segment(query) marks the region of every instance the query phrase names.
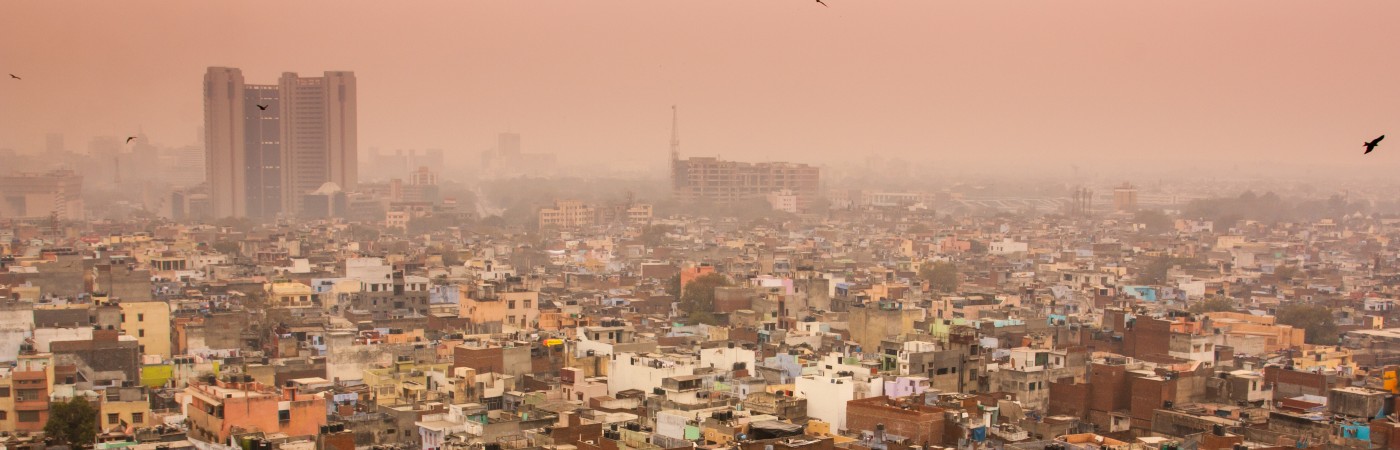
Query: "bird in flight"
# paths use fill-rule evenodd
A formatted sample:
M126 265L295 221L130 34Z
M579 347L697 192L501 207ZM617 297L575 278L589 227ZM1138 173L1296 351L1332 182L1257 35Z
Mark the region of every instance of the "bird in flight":
M269 105L262 105L258 104L260 105L256 105L259 109L260 110L266 110L268 106Z
M126 138L126 143L130 143L133 139L134 140L138 138L135 136L130 136Z
M1363 144L1366 150L1363 154L1368 154L1373 151L1376 146L1377 146L1381 140L1385 138L1385 135L1382 135L1369 142Z
M10 77L17 80L21 80L22 78L16 75L11 73L12 74L9 74Z
M830 6L826 4L821 0L816 0L817 3L821 4L825 7L829 7Z

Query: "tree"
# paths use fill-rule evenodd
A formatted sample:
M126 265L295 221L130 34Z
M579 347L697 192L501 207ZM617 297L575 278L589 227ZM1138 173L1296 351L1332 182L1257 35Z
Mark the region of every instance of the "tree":
M240 248L239 244L237 242L229 241L219 241L214 244L214 249L223 254L233 256L237 256L239 252Z
M1148 210L1144 209L1136 212L1133 221L1144 225L1146 231L1150 233L1157 234L1172 230L1174 226L1173 220L1163 212L1158 210Z
M943 292L953 292L957 289L959 282L957 268L954 263L938 261L932 264L926 265L920 269L920 277L928 283L931 288Z
M55 444L61 444L76 448L95 443L98 427L99 410L84 397L80 395L66 402L51 404L49 418L44 427L44 431L47 438L52 439Z
M648 247L660 247L665 241L666 234L672 231L671 226L661 225L649 225L644 228L640 236L640 240Z
M1189 312L1199 314L1209 312L1226 312L1235 310L1233 301L1227 298L1213 298L1193 304L1188 308Z
M1300 273L1299 269L1295 266L1281 266L1274 269L1273 275L1281 281L1285 282L1289 282Z
M717 320L713 313L715 309L715 290L719 287L731 286L730 281L723 275L712 273L694 279L685 284L680 300L681 306L687 313L688 318L693 322L708 324L717 324Z
M1143 284L1152 285L1165 284L1169 269L1179 265L1185 267L1196 265L1196 262L1187 258L1176 258L1168 256L1161 256L1151 261L1137 274L1136 279L1138 283Z
M680 285L681 287L680 279L680 275L681 274L677 273L669 278L666 284L667 293L671 294L673 296L678 300L680 299Z
M1338 329L1331 312L1328 308L1320 305L1295 304L1280 307L1276 312L1277 323L1287 325L1305 330L1305 343L1320 345L1335 345L1339 337Z

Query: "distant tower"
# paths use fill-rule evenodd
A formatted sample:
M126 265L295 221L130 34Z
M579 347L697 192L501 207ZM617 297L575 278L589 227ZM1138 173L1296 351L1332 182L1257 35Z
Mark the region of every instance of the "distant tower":
M678 114L676 105L672 105L673 114L672 121L672 125L670 145L670 152L672 164L674 166L675 162L679 160L679 148L678 125Z
M1122 212L1130 212L1135 211L1138 207L1138 202L1137 189L1129 183L1125 183L1114 189L1114 197L1113 201L1115 211Z
M1093 192L1083 186L1075 189L1070 207L1070 214L1073 216L1089 216L1092 211L1092 202Z
M678 125L678 114L676 105L672 105L672 126L670 144L670 177L672 181L672 191L673 195L678 195L686 184L685 165L680 159L679 148Z

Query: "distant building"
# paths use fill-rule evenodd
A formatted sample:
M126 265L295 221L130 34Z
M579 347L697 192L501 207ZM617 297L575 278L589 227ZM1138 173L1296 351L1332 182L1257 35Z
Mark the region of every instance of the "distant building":
M305 195L332 181L346 190L354 190L358 181L357 170L356 84L353 72L327 72L321 77L301 77L294 73L284 73L276 85L246 85L238 68L210 67L205 76L205 164L213 217L273 217L281 213L301 213Z
M695 157L684 159L680 158L677 113L673 105L672 136L670 142L670 163L673 197L678 200L690 202L708 202L726 204L748 199L764 199L772 192L789 191L796 196L798 211L804 211L819 194L820 180L820 168L805 164L781 162L750 163L724 160L714 157Z
M72 171L60 170L40 175L36 174L27 174L11 176L0 176L0 218L36 219L47 218L55 218L61 220L80 220L84 218L84 205L81 194L83 178Z
M390 199L394 202L425 203L434 204L440 200L438 181L438 174L426 166L424 166L409 174L407 182L401 179L395 178L390 181Z
M767 198L770 205L774 210L792 213L798 213L798 196L790 190L784 189L785 190L776 191L768 193Z
M521 135L517 133L507 132L498 133L496 149L482 153L481 167L483 178L498 178L525 175L541 176L550 174L555 169L557 157L551 153L522 153Z
M541 228L579 228L618 223L644 224L651 221L653 214L653 207L649 204L620 204L604 206L598 206L577 201L556 201L553 208L541 208L538 214L539 223Z
M752 198L763 198L773 192L789 191L796 196L797 210L805 210L818 195L820 183L820 168L806 164L779 162L749 163L723 160L712 157L694 157L673 160L672 168L673 195L676 199L689 202L701 201L725 204Z
M1137 210L1138 206L1138 193L1136 188L1127 182L1114 189L1114 195L1113 200L1114 210L1120 212L1131 212Z
M354 191L358 186L356 77L352 71L328 71L321 77L302 77L290 72L284 73L278 82L284 103L282 136L283 154L283 211L300 212L299 195L315 191L327 182L333 182L345 191Z
M539 223L542 228L572 228L592 226L595 221L595 209L591 206L579 201L556 201L554 208L544 208L539 211Z

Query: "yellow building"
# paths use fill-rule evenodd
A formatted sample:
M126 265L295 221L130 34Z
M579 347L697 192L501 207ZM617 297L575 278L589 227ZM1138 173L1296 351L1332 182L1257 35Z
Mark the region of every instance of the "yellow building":
M268 285L267 290L269 297L269 304L278 308L309 308L313 306L313 291L311 287L305 284L298 282L276 282Z
M13 380L11 368L0 368L0 431L12 432L15 431L15 396L13 386Z
M119 304L121 311L121 326L124 333L137 339L141 353L145 355L159 355L164 359L172 358L172 353L170 317L171 312L169 304L164 302L124 302Z
M438 364L416 364L410 361L393 363L390 367L371 368L364 371L363 382L374 396L375 402L382 405L389 405L434 400L428 398L427 381L429 372L448 373L451 369L451 364L446 363Z
M100 429L120 432L128 428L140 428L148 426L154 423L149 406L148 389L143 386L136 387L107 387L100 406L99 423Z
M1269 353L1290 348L1300 348L1304 346L1305 330L1286 325L1277 324L1274 316L1257 316L1252 314L1233 312L1210 312L1205 315L1210 318L1212 328L1219 330L1216 334L1217 344L1230 345L1235 348L1236 352L1256 354Z

